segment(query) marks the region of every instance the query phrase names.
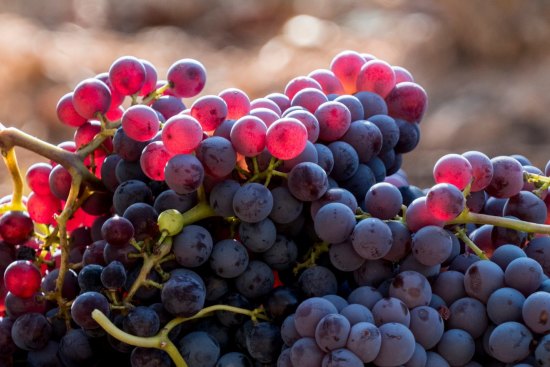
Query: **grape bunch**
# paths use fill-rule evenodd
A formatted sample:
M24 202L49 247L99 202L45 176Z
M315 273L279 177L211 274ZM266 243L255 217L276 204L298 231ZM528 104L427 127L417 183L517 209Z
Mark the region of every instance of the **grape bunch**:
M283 91L252 99L243 91L232 87L214 95L199 96L206 83L206 70L200 62L186 58L173 63L162 81L151 62L126 55L113 62L108 72L84 80L59 100L56 111L61 122L75 129L74 140L55 146L0 124L0 148L13 183L13 192L0 200L0 313L0 366L99 366L103 365L216 367L263 366L405 366L550 365L547 316L550 311L550 243L549 210L550 162L542 172L521 155L490 158L478 151L445 155L434 165L434 185L424 190L411 184L401 166L403 155L415 149L420 139L419 125L427 107L427 94L407 70L368 55L345 50L334 57L329 67L290 80ZM15 156L15 146L35 151L49 161L34 164L21 176ZM31 192L23 196L23 180Z

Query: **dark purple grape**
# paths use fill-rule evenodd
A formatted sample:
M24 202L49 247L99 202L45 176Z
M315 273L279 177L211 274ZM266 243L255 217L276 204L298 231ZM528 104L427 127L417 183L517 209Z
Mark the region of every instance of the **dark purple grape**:
M51 335L51 327L48 321L44 315L37 313L31 312L18 317L13 324L11 330L11 338L18 348L28 351L43 349L47 345Z
M253 359L261 363L272 363L277 361L282 345L282 341L280 332L278 327L268 322L260 322L255 324L247 334L246 337L246 342L247 350Z
M160 325L160 321L158 315L153 309L143 306L138 306L131 310L123 319L123 330L130 334L142 337L147 337L154 336L159 331Z
M498 360L505 363L515 363L519 362L528 356L530 352L531 342L533 341L533 337L530 331L521 323L510 321L498 325L491 333L489 339L489 346L492 356Z
M100 278L103 286L108 289L115 290L123 287L126 282L126 270L124 266L121 262L117 261L111 261L107 266L102 269Z
M345 316L337 314L328 314L322 318L316 326L315 335L315 339L318 345L323 351L327 352L344 347L345 346L349 336L351 327L350 323Z
M406 363L412 356L415 349L415 341L413 335L406 326L398 323L391 322L379 326L381 337L381 342L380 351L373 362L378 365L393 366L397 366Z
M227 239L217 242L214 246L209 260L211 269L219 276L223 278L234 278L242 274L248 265L249 259L246 249L240 242L236 240Z
M389 292L389 296L397 298L404 302L409 309L419 306L428 305L432 296L432 289L426 277L419 273L414 271L403 271L396 275L393 279L390 286Z
M161 293L161 297L162 303L166 310L175 316L186 317L192 316L202 309L204 305L206 294L206 287L199 275L189 270L173 272L169 280L163 286Z
M189 366L204 367L213 367L220 356L220 348L218 343L212 336L205 332L201 331L194 331L184 336L179 343L178 348L182 356Z
M169 355L165 352L161 350L153 348L147 348L135 347L130 356L130 362L132 367L171 367L172 364Z
M334 294L337 292L338 284L337 279L333 272L328 268L321 266L314 266L307 269L299 276L298 283L303 293L308 297L319 297L330 294Z
M120 217L115 215L104 222L101 228L101 232L104 240L108 242L110 245L117 246L122 246L127 244L134 235L134 228L132 224L129 220L124 217Z
M100 293L91 291L83 293L76 297L71 306L71 316L75 323L76 323L84 329L95 329L100 327L98 323L91 316L92 312L96 309L100 310L104 315L109 316L110 312L109 302L106 297Z

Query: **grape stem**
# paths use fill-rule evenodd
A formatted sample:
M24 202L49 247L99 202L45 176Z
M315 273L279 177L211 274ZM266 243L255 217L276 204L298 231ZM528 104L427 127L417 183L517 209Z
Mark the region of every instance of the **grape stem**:
M155 336L149 337L139 337L126 333L114 325L100 310L96 309L92 312L92 318L108 333L115 338L121 341L134 346L148 348L156 348L165 351L170 357L177 367L187 367L187 364L176 347L169 338L169 334L172 329L178 325L184 322L208 316L217 311L227 311L242 314L250 317L255 321L259 319L265 320L269 320L263 308L251 310L225 305L213 305L203 309L191 317L179 317L172 320L165 325Z
M480 249L468 236L466 233L465 229L461 227L457 227L456 229L455 227L455 235L467 245L474 253L476 255L481 259L483 260L487 260L489 259L485 253L485 252Z
M465 224L470 223L483 225L484 224L488 224L492 225L529 233L550 234L550 225L539 224L520 220L489 215L470 212L469 210L464 210L459 216L452 220L445 223L445 225L458 224Z
M19 211L26 210L22 200L23 196L23 181L20 170L18 165L14 148L13 147L6 150L2 149L2 155L5 163L9 171L12 180L13 190L11 201L8 210L15 210Z
M329 251L329 243L324 241L315 244L308 252L306 256L306 260L296 265L293 270L294 274L296 275L303 269L307 269L312 267L316 265L316 262L322 254Z

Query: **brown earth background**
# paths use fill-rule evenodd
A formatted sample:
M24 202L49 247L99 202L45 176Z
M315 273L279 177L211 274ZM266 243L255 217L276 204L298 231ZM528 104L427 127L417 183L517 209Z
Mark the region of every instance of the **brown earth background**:
M207 85L202 94L215 94L228 87L242 88L254 99L272 92L282 92L289 79L319 68L327 68L333 56L346 48L372 54L393 64L406 67L429 94L429 108L421 126L421 142L415 151L405 156L403 166L414 184L423 187L432 184L431 171L436 159L445 153L481 150L491 157L506 154L523 154L542 170L550 156L550 1L540 0L476 0L416 1L394 0L155 0L2 0L0 4L0 120L4 125L17 127L37 137L56 144L72 138L74 131L57 121L55 110L58 99L83 79L107 70L115 59L123 55L132 55L149 60L156 66L161 79L172 62L182 58L194 58L204 63L208 73ZM5 167L0 164L0 197L12 192ZM19 149L17 153L23 170L41 158Z

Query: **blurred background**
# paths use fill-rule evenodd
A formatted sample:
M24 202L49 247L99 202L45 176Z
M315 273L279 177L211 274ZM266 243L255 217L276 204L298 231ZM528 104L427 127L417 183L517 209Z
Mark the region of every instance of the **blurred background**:
M446 153L479 149L491 157L506 154L523 154L543 170L550 156L550 2L543 0L502 0L495 2L480 0L422 0L411 2L403 0L135 0L60 0L52 1L28 0L2 0L0 4L0 121L55 144L72 138L74 131L58 122L55 111L57 101L81 80L107 70L115 59L123 55L132 55L149 60L156 66L161 79L172 62L182 58L195 58L204 64L208 73L207 85L202 94L215 94L228 87L242 88L252 99L273 92L282 92L290 78L306 74L315 69L328 67L333 56L346 49L372 54L392 64L406 67L429 94L429 107L421 126L422 139L416 150L404 156L404 167L412 183L424 187L432 183L431 171L437 158ZM0 165L0 197L12 191L4 166ZM18 149L18 156L23 170L41 158ZM189 106L193 100L183 100Z

